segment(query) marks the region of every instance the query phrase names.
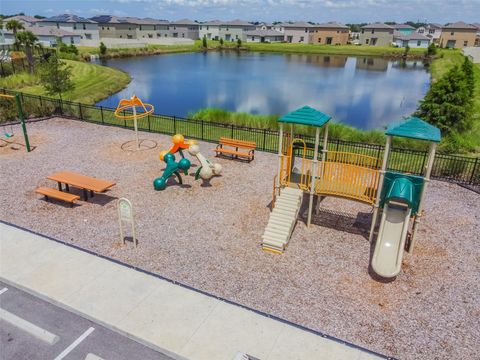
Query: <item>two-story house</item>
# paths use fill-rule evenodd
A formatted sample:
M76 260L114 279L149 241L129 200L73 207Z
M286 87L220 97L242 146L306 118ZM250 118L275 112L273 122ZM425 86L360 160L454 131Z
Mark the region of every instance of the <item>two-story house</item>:
M480 45L480 23L473 23L472 25L476 27L477 29L476 37L475 41L475 45L473 46L479 47Z
M219 40L220 38L220 28L223 23L222 21L218 20L212 20L200 24L199 27L199 36L202 40L204 37L209 40Z
M442 30L443 25L435 23L431 23L424 26L420 27L415 31L418 33L426 36L430 39L432 43L438 44Z
M349 40L349 28L342 24L334 22L330 22L326 23L314 25L311 27L314 31L311 40L313 44L336 45L346 45Z
M98 24L100 38L112 38L133 39L137 39L137 30L138 26L135 22L134 18L128 18L106 15L101 15L90 18Z
M374 23L367 25L363 26L359 35L359 42L361 45L378 46L389 46L393 43L394 27L390 26L383 23Z
M95 21L74 15L70 14L63 14L40 20L35 25L42 26L53 26L57 28L57 29L61 29L76 35L80 35L81 39L99 41L100 36L99 35L98 25Z
M137 18L134 18L133 22L135 22L137 26L136 29L136 39L144 39L146 38L151 39L163 37L168 37L169 33L169 22L165 20L159 20L151 18L145 18L141 19Z
M198 22L188 19L183 19L176 21L169 23L169 36L176 38L185 38L189 39L196 40L200 38L199 32L199 28L200 24Z
M220 27L220 32L219 36L225 41L236 41L239 39L246 42L247 38L246 32L252 31L256 29L256 26L251 23L241 20L237 19L230 21L224 22Z
M474 46L476 40L477 28L473 25L464 22L461 21L445 25L442 29L442 33L439 40L439 46L446 48L455 48L460 49L465 47Z
M306 22L295 22L293 23L282 23L281 28L283 29L284 37L284 41L291 43L312 43L312 36L316 29L310 23Z

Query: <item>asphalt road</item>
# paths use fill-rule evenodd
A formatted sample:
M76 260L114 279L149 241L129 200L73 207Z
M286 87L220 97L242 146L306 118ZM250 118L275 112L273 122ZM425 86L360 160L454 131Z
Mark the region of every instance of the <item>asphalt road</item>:
M137 360L172 360L173 358L153 350L137 342L75 314L22 291L14 287L0 282L0 360L44 360L48 359L57 360Z

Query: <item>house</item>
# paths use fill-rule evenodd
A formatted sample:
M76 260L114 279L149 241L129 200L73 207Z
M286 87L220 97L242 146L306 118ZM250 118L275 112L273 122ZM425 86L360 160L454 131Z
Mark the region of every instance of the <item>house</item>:
M260 42L265 43L265 42L269 43L274 42L282 42L284 38L284 34L281 32L274 30L263 30L259 29L261 30L254 30L246 31L245 33L246 41L249 42Z
M438 44L442 30L443 25L435 23L431 23L424 26L420 27L415 31L418 33L426 36L430 38L432 43Z
M205 36L208 40L219 40L220 38L220 27L223 23L222 21L218 20L211 20L213 21L208 21L203 23L199 25L199 36L202 40Z
M401 33L401 35L409 35L415 32L415 28L407 24L396 24L394 25L393 26L395 31Z
M477 29L476 37L475 41L475 45L473 46L479 47L480 45L480 23L473 23L472 25L476 27Z
M393 43L394 27L390 26L383 23L373 23L362 27L359 37L359 42L361 45L378 46L389 46Z
M220 26L220 38L224 39L224 41L236 41L239 39L242 41L247 41L246 32L255 30L256 26L246 21L237 19L232 21L228 21L224 23Z
M474 46L476 40L476 36L478 29L474 26L461 21L445 25L442 29L442 33L439 40L439 46L446 48L455 48L460 49L465 47Z
M46 47L55 47L60 42L70 45L70 44L79 45L81 40L81 36L65 30L52 26L25 26L25 31L29 31L33 33L38 39L37 43L38 43ZM13 44L15 41L14 37L13 32L9 30L5 30L4 33L5 39L5 43L9 44Z
M394 41L396 46L400 47L421 48L427 48L430 44L430 38L424 35L415 32L408 35L404 35L400 33L396 32L394 37Z
M327 23L314 25L314 32L311 40L313 44L338 45L346 45L349 40L349 27L335 22L329 22Z
M98 25L95 21L74 15L70 14L63 14L40 20L35 25L42 26L53 26L59 29L78 35L80 35L81 39L99 41L100 36L99 35Z
M200 38L199 33L199 28L200 24L198 22L188 19L182 19L177 21L169 23L169 36L176 38L186 38L196 40Z
M284 41L291 43L312 43L312 36L315 30L311 23L304 22L296 22L292 23L281 23L281 29L283 29L284 35Z
M151 18L142 18L144 19L136 18L126 18L128 19L132 19L131 21L137 25L136 30L136 39L142 39L147 38L151 39L155 38L168 37L169 33L169 22L165 20L158 20Z
M137 36L137 29L138 25L132 22L133 18L128 19L121 17L106 15L101 15L90 18L98 24L100 38L112 38L135 39Z

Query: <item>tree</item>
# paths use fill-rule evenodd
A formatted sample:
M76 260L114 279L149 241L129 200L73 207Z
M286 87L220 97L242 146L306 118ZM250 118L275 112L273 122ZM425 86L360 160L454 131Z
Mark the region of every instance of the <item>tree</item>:
M204 48L206 49L208 44L207 43L207 39L205 35L204 35L202 39L202 44L203 48Z
M468 57L465 57L464 62L462 65L462 71L465 73L466 79L467 84L470 96L473 97L475 88L475 84L474 71L473 64L469 59Z
M62 101L62 93L69 91L74 89L74 84L71 79L72 71L71 66L66 65L66 63L59 60L56 54L52 54L47 61L43 63L40 67L39 73L42 84L46 91L48 95L58 95Z
M224 42L223 38L220 38L220 46L223 46L224 44Z
M242 41L239 37L237 40L237 48L240 48L242 44Z
M437 54L437 49L436 45L432 42L429 46L427 50L427 55L429 56L433 56Z
M103 56L106 55L107 51L107 49L106 45L102 42L100 42L99 50L101 55Z
M404 51L403 56L406 57L407 57L410 50L410 48L408 44L407 44L404 49Z
M29 66L30 72L33 73L34 69L34 62L33 49L38 38L31 32L29 31L23 31L18 33L17 32L16 39L17 43L25 47L25 52Z
M436 82L432 84L426 96L421 102L420 106L415 115L440 128L444 134L455 133L460 133L469 129L471 124L471 119L470 115L473 102L469 92L466 74L459 66L455 66Z
M13 33L15 39L18 31L24 29L24 25L19 21L15 19L11 19L13 20L9 20L6 24L5 27L7 30L11 30Z

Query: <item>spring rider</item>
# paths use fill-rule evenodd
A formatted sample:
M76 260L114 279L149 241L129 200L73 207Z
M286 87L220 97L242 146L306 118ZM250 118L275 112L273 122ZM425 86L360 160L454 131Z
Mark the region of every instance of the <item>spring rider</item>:
M188 174L188 170L191 166L191 162L184 157L182 150L187 149L195 142L191 141L185 141L184 137L180 134L177 134L172 137L173 146L167 151L161 151L159 155L160 160L164 161L167 165L161 177L155 179L153 183L155 190L164 190L166 187L167 181L173 174L177 177L180 184L184 184L182 178L179 171L183 171L186 176ZM180 153L181 158L177 163L174 154L178 152Z

